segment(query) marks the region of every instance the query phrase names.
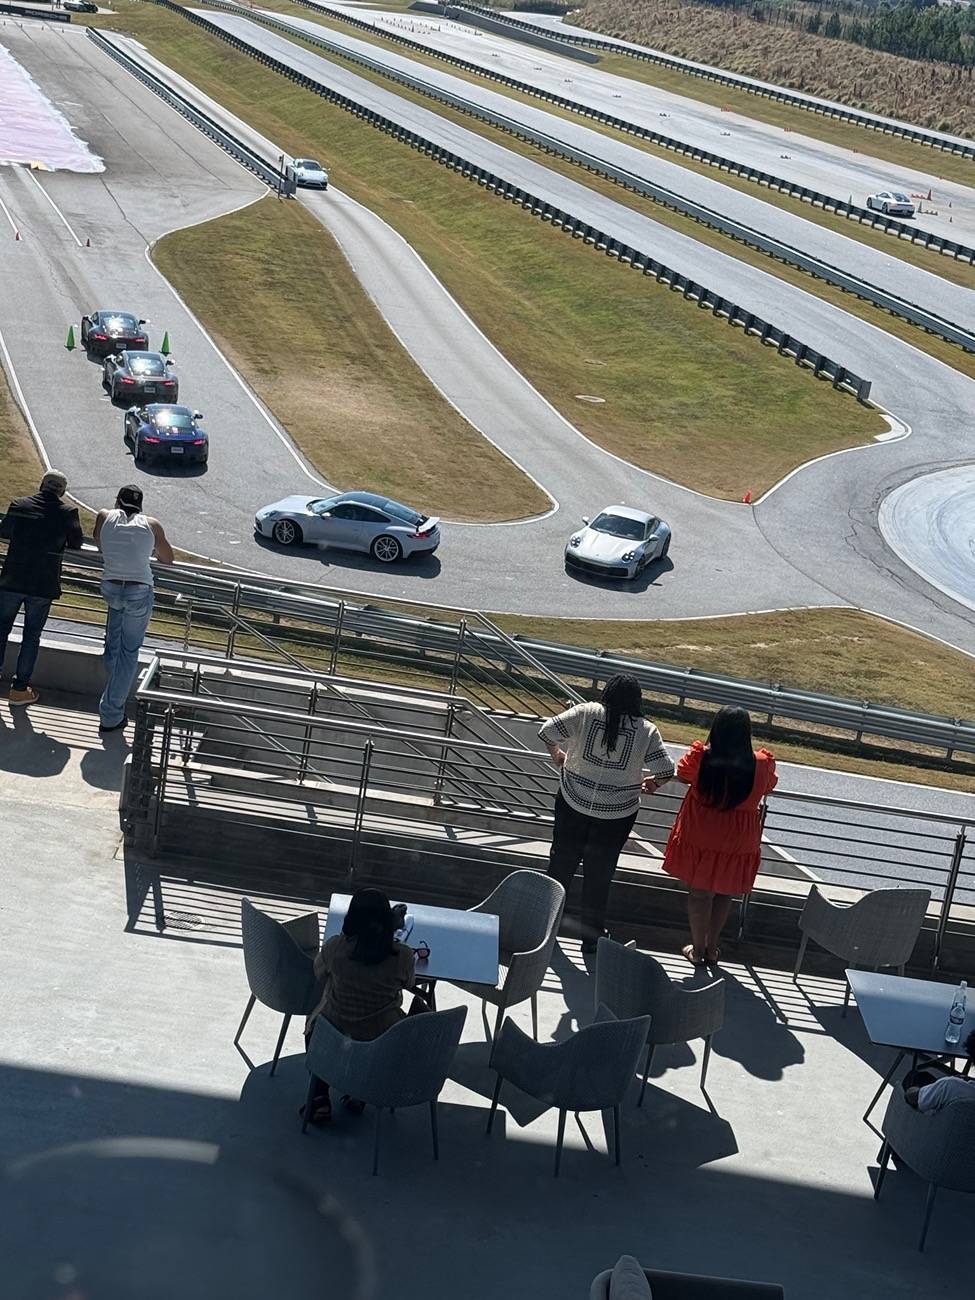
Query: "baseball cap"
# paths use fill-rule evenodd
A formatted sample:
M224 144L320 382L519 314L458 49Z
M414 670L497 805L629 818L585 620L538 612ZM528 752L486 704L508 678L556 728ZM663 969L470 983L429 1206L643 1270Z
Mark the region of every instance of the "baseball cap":
M117 494L117 500L120 505L131 509L140 510L143 503L143 491L138 485L130 484L121 487Z
M67 488L67 479L65 474L54 469L50 469L44 473L40 485L40 491L52 491L63 496Z

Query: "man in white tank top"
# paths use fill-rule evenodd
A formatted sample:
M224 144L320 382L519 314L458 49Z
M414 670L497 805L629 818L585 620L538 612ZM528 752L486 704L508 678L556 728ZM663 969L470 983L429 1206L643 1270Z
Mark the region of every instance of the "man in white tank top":
M138 669L138 658L152 612L154 595L151 559L170 566L174 561L174 553L159 522L143 513L143 492L136 484L120 487L114 509L99 511L92 535L103 556L102 594L108 606L105 639L104 658L108 679L99 703L100 731L108 732L124 729L126 702Z

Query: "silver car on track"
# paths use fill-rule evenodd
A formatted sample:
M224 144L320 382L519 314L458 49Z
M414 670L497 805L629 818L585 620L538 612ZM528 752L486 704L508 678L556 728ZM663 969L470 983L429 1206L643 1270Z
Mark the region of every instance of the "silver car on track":
M634 579L650 562L667 557L671 539L671 530L668 524L646 511L619 505L606 508L593 519L583 518L584 527L570 538L565 549L565 565L571 571L609 579Z
M879 211L886 215L907 217L912 218L916 215L916 206L908 195L900 191L885 191L867 197L866 208Z
M373 493L355 491L327 497L290 496L256 511L254 531L283 545L313 544L369 553L377 561L386 564L421 553L428 554L436 550L440 542L439 518L426 516L405 505Z

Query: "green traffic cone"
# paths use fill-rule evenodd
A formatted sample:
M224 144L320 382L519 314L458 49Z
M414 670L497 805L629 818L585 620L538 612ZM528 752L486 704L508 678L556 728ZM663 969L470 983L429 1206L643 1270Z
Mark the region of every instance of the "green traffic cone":
M76 345L73 325L70 325L68 331L65 348L70 351L74 349Z
M164 335L160 351L164 356L168 356L170 352L169 335L167 330Z

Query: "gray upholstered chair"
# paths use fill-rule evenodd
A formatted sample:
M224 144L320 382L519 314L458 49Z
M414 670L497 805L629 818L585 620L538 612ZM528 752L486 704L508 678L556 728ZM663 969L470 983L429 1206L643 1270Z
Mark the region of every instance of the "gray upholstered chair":
M499 920L499 940L501 975L497 987L452 981L458 987L498 1007L494 1030L495 1038L506 1010L526 1000L531 999L533 1034L538 1037L537 994L548 968L565 904L565 890L558 881L538 871L523 869L509 874L485 900L470 910L498 916Z
M705 1091L712 1035L724 1025L725 985L721 978L703 986L688 987L674 983L661 964L648 954L605 938L598 940L595 980L595 1003L607 1006L617 1018L650 1015L650 1023L647 1038L647 1054L638 1105L642 1104L656 1046L704 1039L700 1087Z
M394 1110L422 1104L429 1104L434 1158L439 1159L437 1098L442 1090L455 1055L468 1010L462 1006L443 1011L406 1016L373 1041L361 1042L348 1038L322 1016L317 1017L306 1055L306 1064L311 1076L305 1105L302 1132L306 1130L315 1087L315 1077L327 1081L334 1089L375 1107L373 1175L377 1175L383 1110Z
M902 1086L895 1084L882 1125L884 1137L874 1195L878 1200L892 1153L928 1184L918 1250L923 1251L937 1191L941 1188L970 1193L975 1192L975 1098L952 1101L936 1112L919 1112L907 1104Z
M848 967L896 967L901 975L917 941L931 897L930 891L925 889L878 889L867 894L849 906L832 903L813 885L799 919L799 926L802 936L792 979L797 983L809 939L842 959ZM847 1011L851 989L846 985L843 1014Z
M589 1300L615 1300L618 1296L627 1300L640 1300L641 1295L651 1300L784 1300L785 1292L780 1285L683 1274L644 1269L631 1256L622 1256L613 1270L605 1270L592 1281ZM639 1277L642 1272L645 1291L641 1291Z
M258 909L245 897L241 902L241 920L245 969L251 993L234 1040L236 1047L257 1000L284 1016L274 1053L270 1073L274 1075L288 1026L294 1015L306 1016L314 1010L320 998L320 985L314 974L314 957L300 946L303 933L311 929L312 917L298 918L297 924L283 925ZM313 914L313 922L317 934L317 915Z
M567 1111L613 1110L615 1162L621 1164L620 1107L649 1032L649 1016L618 1021L606 1007L598 1008L596 1022L562 1042L538 1044L509 1019L500 1025L491 1062L498 1074L486 1130L491 1133L503 1082L507 1081L529 1095L559 1109L558 1133L555 1156L555 1177L559 1173Z

